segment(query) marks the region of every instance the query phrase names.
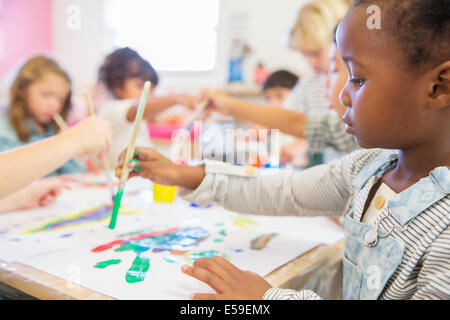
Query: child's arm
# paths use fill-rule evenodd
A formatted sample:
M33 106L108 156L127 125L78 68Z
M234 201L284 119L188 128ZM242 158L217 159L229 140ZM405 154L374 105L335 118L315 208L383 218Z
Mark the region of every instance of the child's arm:
M202 97L208 98L213 109L225 115L231 116L237 119L253 122L267 127L271 129L278 129L287 134L300 138L306 138L312 149L320 150L331 147L340 152L350 152L356 150L358 146L353 136L345 132L345 126L344 122L331 112L327 113L321 113L314 115L310 115L282 108L271 108L235 99L224 93L218 90L207 89L202 91Z
M262 125L271 129L278 129L287 134L298 137L303 139L307 121L307 117L305 114L294 111L281 108L272 108L236 99L218 90L207 89L202 91L201 98L208 98L210 102L210 106L215 110L225 115L231 116L237 119L253 122Z
M11 195L4 199L0 200L0 213L17 210L28 209L41 206L48 206L55 202L60 193L60 190L64 187L64 183L58 179L54 178L55 179L45 179L27 187Z
M179 104L183 105L191 109L195 107L196 98L186 95L172 95L170 96L149 98L146 107L144 114L144 119L150 122L154 120L157 114L174 105ZM136 116L137 110L137 106L134 106L129 109L126 117L128 121L133 122Z
M11 151L0 154L0 199L4 198L29 184L38 178L46 175L62 165L73 157L98 153L102 156L108 151L112 138L112 134L109 122L92 117L83 121L73 128L58 135L37 143Z
M205 161L205 165L193 167L174 164L152 149L139 148L138 162L129 166L134 169L130 176L141 176L161 184L182 186L179 193L185 200L202 205L207 205L215 201L229 210L245 213L265 215L330 216L343 215L351 195L353 179L363 165L378 155L380 150L365 150L355 152L341 159L333 161L327 165L317 166L301 172L286 170L269 171L256 169L252 167L234 166L225 163L214 161ZM123 165L119 159L119 168Z

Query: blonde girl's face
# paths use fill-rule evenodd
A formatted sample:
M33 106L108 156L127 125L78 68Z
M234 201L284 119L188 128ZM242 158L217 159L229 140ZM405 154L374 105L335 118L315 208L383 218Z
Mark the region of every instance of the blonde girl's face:
M343 60L336 46L337 45L332 44L330 51L330 56L331 56L329 72L328 73L326 86L327 86L326 96L330 103L329 108L336 111L337 115L342 118L346 111L346 107L341 104L339 97L340 93L345 86L348 79L348 73Z
M330 49L329 47L321 49L308 51L300 51L306 59L309 65L314 69L315 73L320 74L326 74L328 70L329 66L330 59L329 54L330 56Z
M70 92L70 85L66 79L62 76L54 73L45 73L43 77L29 86L27 92L27 108L30 115L38 124L43 125L50 123L54 115L61 112L64 106L64 104Z

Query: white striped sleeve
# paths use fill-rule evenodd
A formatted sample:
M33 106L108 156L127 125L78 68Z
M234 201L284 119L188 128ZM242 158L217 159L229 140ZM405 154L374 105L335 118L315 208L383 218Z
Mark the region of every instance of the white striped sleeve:
M431 300L429 299L450 300L450 227L447 227L433 242L427 250L422 267L417 278L417 290L411 299L424 299Z
M341 152L351 152L359 148L355 138L351 135L345 132L345 123L330 111L329 113L309 114L305 130L305 137L308 141L311 150L323 150L329 147Z
M298 291L290 289L271 288L263 296L262 300L321 300L323 299L311 290L304 290Z
M180 189L180 195L188 201L203 205L215 202L230 210L245 213L264 215L327 216L338 216L343 214L351 198L353 190L352 183L355 175L372 159L380 152L376 150L359 150L340 159L335 160L325 165L316 166L305 171L279 170L274 174L265 174L266 170L257 170L254 175L249 175L244 166L232 166L225 163L213 161L205 161L206 177L196 190Z

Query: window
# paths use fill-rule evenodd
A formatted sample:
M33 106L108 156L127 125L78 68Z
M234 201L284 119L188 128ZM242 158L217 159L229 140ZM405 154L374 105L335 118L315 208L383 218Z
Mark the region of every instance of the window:
M105 1L107 27L112 34L114 46L119 47L128 46L134 48L144 57L159 71L212 71L215 67L216 57L217 28L219 16L219 0L110 0Z

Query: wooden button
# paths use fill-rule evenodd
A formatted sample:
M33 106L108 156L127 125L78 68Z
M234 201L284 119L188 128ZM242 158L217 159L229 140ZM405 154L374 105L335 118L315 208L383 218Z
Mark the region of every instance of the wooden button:
M383 196L379 195L376 199L374 205L376 209L381 210L383 207L385 203L385 198Z

